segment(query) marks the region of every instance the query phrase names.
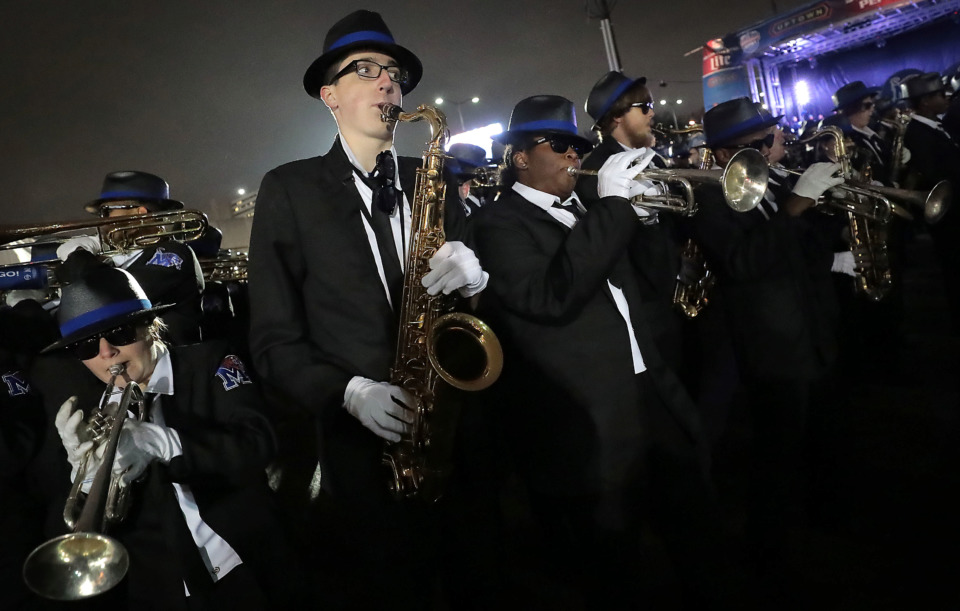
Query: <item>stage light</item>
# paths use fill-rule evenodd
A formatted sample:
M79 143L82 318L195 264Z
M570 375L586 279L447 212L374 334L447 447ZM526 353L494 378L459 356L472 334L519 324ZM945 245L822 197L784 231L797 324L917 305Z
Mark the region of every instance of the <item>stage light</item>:
M810 93L808 83L802 80L796 83L794 87L794 96L798 107L806 106L810 101Z

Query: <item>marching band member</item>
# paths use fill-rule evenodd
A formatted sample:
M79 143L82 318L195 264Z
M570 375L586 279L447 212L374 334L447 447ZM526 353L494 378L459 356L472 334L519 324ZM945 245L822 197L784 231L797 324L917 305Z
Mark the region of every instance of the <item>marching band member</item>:
M960 144L945 131L939 121L940 116L948 110L949 106L945 87L938 73L933 72L911 77L900 85L914 112L904 137L904 145L914 153L907 167L907 178L904 182L912 189L928 190L941 180L949 180L953 184L954 194L951 207L939 222L929 226L937 258L940 264L952 320L953 334L960 333L960 287L955 280L956 271L960 265L960 214L957 210L960 168Z
M692 220L697 240L718 277L717 286L729 323L738 365L756 430L747 532L751 552L760 569L774 573L781 567L784 538L800 466L801 446L806 437L808 411L834 361L836 350L836 304L830 277L833 256L821 233L801 217L824 192L844 181L835 175L839 164L814 163L792 187L774 187L754 211L735 213L710 189L698 189L699 210ZM740 148L751 147L768 156L777 139L773 129L778 121L745 97L718 104L704 115L705 140L722 168Z
M503 411L504 432L519 472L531 496L534 513L555 546L543 552L565 570L589 609L637 608L644 598L637 578L639 514L649 511L662 529L690 600L712 598L723 571L701 570L718 559L700 435L698 416L690 399L652 341L627 249L642 225L641 213L628 202L629 195L651 188L631 180L650 160L653 152L643 148L611 155L600 171L598 199L586 210L574 190L576 180L568 171L580 168L580 159L592 146L577 133L574 104L558 95L538 95L519 101L513 110L507 131L496 138L507 145L505 157L508 179L498 204L482 208L473 219L477 248L491 282L479 305L501 336L507 366L500 381L490 389Z
M276 448L258 388L238 357L230 353L220 341L171 348L160 338L161 314L171 306L153 306L130 272L95 263L63 289L58 317L62 338L45 348L45 352L68 350L102 384L111 380L110 366L123 365L123 371L115 380L115 395L103 398L105 402L119 400L119 394L128 383L137 382L144 391L148 419L124 419L112 473L130 488L134 499L127 517L110 531L130 552L130 568L124 581L97 602L110 608L153 609L292 608L298 586L292 579L297 570L285 555L284 536L273 513L264 471ZM92 441L80 442L80 430L91 406L100 405L102 399L88 389L64 400L54 421L72 470L71 478L92 478L104 453L94 450ZM52 386L40 389L49 405L79 389ZM82 474L77 471L89 451L89 468Z
M163 239L157 243L143 248L134 248L124 253L113 253L109 258L114 266L128 270L144 289L152 301L160 305L177 305L165 315L169 340L176 344L188 344L200 341L201 297L204 287L204 281L197 257L187 244L171 239ZM107 174L103 182L100 196L85 205L86 211L102 218L116 218L183 209L183 202L171 199L167 182L158 176L143 171L120 171ZM58 248L57 255L64 263L57 272L63 282L69 282L75 274L67 262L69 256L79 248L98 255L103 249L97 236L81 236L69 240Z
M851 137L857 149L855 156L859 172L869 165L871 169L871 179L889 185L891 178L888 173L892 165L890 145L876 132L870 126L875 113L876 103L879 88L866 86L862 81L855 81L845 85L836 91L832 97L835 106L834 110L848 121L850 129L844 129L845 133ZM904 165L909 159L909 150L905 148L901 154Z
M473 180L477 169L486 165L486 157L484 149L478 146L466 143L455 143L449 147L448 152L452 158L449 163L451 172L457 177L459 183L459 194L468 217L486 203L473 187Z
M311 529L324 531L311 552L332 565L316 569L331 578L327 604L355 608L423 608L432 597L437 555L437 514L444 506L400 503L388 495L388 471L380 464L385 441L397 441L408 431L417 397L387 381L396 351L399 302L410 233L410 208L419 160L396 156L393 124L382 121L380 104L397 104L417 86L423 71L418 57L396 42L379 14L359 9L334 24L325 37L322 54L309 67L302 81L308 94L322 101L338 125L338 135L325 155L282 165L266 174L260 187L250 247L251 345L257 370L295 406L314 414L325 514L313 516ZM446 242L429 261L433 271L423 279L428 291L470 297L482 291L488 279L474 253L462 241L466 219L455 189L448 187L445 208Z

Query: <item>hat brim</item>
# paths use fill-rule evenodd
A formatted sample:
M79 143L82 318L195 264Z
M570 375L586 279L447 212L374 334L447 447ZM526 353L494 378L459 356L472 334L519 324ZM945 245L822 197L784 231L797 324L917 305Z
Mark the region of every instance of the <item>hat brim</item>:
M401 92L405 95L411 92L421 80L423 69L419 58L407 49L399 45L373 41L358 41L353 43L339 47L320 56L308 67L303 79L304 90L312 97L321 99L321 88L325 85L324 79L329 67L354 51L370 49L382 52L392 57L400 66L409 72L409 81L401 87Z
M836 112L842 109L850 106L868 97L880 95L881 87L871 87L864 90L861 94L842 105L835 106L832 110Z
M61 338L41 350L40 354L45 354L62 349L72 344L107 330L141 319L145 319L157 316L161 313L175 306L177 304L165 304L138 311L92 324L76 332Z
M746 134L768 128L779 124L785 115L771 116L770 118L755 124L743 124L741 128L736 129L728 133L724 133L722 139L710 139L706 141L706 146L711 148L718 147L722 148L723 146L727 145L732 141Z
M101 208L106 204L113 202L124 201L132 201L140 204L147 209L148 212L159 212L175 210L180 210L184 208L183 202L170 199L142 199L134 197L123 197L121 198L104 198L94 200L84 205L85 211L95 215L100 215Z

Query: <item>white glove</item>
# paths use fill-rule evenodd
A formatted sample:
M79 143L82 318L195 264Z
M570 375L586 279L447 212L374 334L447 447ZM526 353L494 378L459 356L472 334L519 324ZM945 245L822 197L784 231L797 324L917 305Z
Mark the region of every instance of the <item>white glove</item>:
M833 176L842 169L839 163L818 162L810 165L799 178L792 192L801 197L817 200L829 189L843 183L845 179L841 176Z
M662 195L661 189L653 182L648 180L633 181L628 193L627 198L632 200L637 197L644 196L649 196ZM634 210L638 217L643 218L651 216L651 211L645 208L634 206Z
M348 412L355 417L365 426L380 437L395 442L400 441L401 435L408 432L414 420L414 410L418 403L417 399L406 390L385 382L375 382L369 379L357 376L351 379L346 388L344 405Z
M831 271L837 273L842 273L851 276L855 276L856 265L854 256L851 251L844 251L834 253L833 261Z
M627 151L613 155L603 164L598 173L598 194L600 198L614 196L629 198L630 192L635 183L635 177L647 167L655 154L654 149L640 148L631 151Z
M901 150L900 163L902 167L909 163L912 157L911 151L904 146Z
M79 429L83 422L84 415L82 410L74 410L77 400L77 396L72 396L62 404L55 417L55 425L59 434L69 462L72 468L70 478L71 483L76 479L81 462L94 446L94 442L90 440L81 443L79 439ZM88 458L85 473L85 481L81 488L82 492L88 492L94 476L100 465L105 446L101 444L97 451Z
M125 419L120 435L116 456L112 469L114 473L120 475L120 486L126 486L138 479L155 459L167 463L176 456L182 454L182 446L177 432L172 428L134 419Z
M444 243L431 258L429 264L431 271L423 277L422 282L429 295L436 295L440 293L449 294L455 290L460 289L463 296L468 297L480 292L486 285L489 276L482 268L478 259L472 250L460 241L453 241Z
M61 261L65 261L70 254L78 249L83 249L95 254L99 254L102 250L100 242L98 237L93 235L83 235L69 239L58 247L56 252L57 256Z

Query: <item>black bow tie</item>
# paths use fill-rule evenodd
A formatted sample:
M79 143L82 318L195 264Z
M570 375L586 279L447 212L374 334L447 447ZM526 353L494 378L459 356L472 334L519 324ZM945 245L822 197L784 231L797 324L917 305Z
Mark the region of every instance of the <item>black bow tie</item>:
M373 202L376 207L388 215L392 215L397 205L401 200L400 190L396 187L396 163L390 150L381 152L377 157L375 170L372 176L374 180L373 191Z

